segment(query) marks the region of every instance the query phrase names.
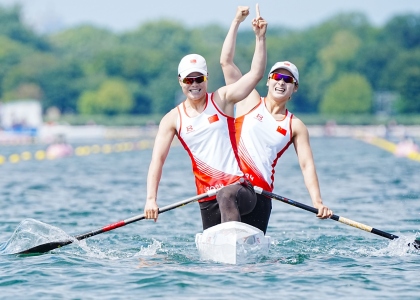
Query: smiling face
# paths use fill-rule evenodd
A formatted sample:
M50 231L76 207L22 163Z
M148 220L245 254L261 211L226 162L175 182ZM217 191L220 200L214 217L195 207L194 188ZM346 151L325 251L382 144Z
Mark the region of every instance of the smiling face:
M286 101L290 99L293 93L297 91L298 90L298 86L294 83L286 83L283 79L277 80L270 78L269 78L267 82L268 90L268 96L278 101L286 100ZM290 76L294 77L293 76L291 72L285 69L278 69L271 73L279 73Z
M179 78L179 83L185 96L189 99L194 101L198 100L205 99L205 98L207 91L207 76L206 76L199 72L194 72L189 74L189 75L185 77L188 80L183 80ZM202 75L203 76L205 76L203 81Z

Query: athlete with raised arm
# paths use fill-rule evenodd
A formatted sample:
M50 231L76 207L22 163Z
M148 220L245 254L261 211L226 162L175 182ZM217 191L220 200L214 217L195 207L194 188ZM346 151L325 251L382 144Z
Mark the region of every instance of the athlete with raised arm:
M254 209L256 202L256 195L251 184L239 184L245 177L239 166L235 136L234 119L234 106L251 92L264 75L266 63L266 49L265 36L267 25L266 21L258 15L251 23L256 37L255 51L250 71L231 84L221 87L211 94L206 90L209 78L205 59L197 54L189 54L180 61L178 69L178 80L186 99L162 118L156 138L147 179L147 197L144 210L146 218L157 220L158 216L157 194L163 166L168 154L174 135L178 138L190 156L198 194L214 189L223 187L216 195L200 201L203 230L222 222L233 221L241 221L242 217L248 214Z
M268 92L266 97L261 97L258 92L254 89L247 98L236 105L236 117L235 121L238 150L241 167L245 174L252 184L271 192L274 187L274 179L275 167L278 160L292 143L294 146L303 175L305 184L312 200L313 206L319 210L318 217L323 219L332 216L332 212L322 201L319 184L309 139L309 133L304 123L287 109L286 105L294 93L298 91L299 83L299 73L297 68L293 63L286 61L281 61L274 64L270 70L267 81ZM237 31L241 22L243 22L249 13L249 7L239 6L223 45L220 61L227 85L234 83L243 75L233 61L235 51ZM259 194L256 207L251 214L247 215L246 223L253 225L266 232L271 211L271 200Z

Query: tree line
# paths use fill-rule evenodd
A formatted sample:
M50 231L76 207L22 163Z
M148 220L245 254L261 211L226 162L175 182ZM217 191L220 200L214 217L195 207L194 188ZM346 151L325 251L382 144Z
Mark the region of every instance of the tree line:
M213 90L225 84L219 62L220 51L228 28L214 24L192 28L171 20L161 20L145 23L130 31L119 33L89 25L83 25L44 35L37 33L22 21L22 11L20 6L0 7L0 101L4 102L22 99L39 99L44 110L54 106L64 113L95 115L142 114L164 114L174 107L182 98L177 78L177 67L181 58L188 53L199 53L206 58L209 70L209 90ZM296 64L300 73L299 92L295 94L288 106L294 112L321 114L372 114L379 111L395 114L420 113L420 14L408 14L395 16L382 27L372 26L366 16L360 13L338 14L316 26L301 30L297 30L269 25L267 35L268 63L266 73L276 61L289 60ZM248 21L242 24L238 35L235 62L244 74L249 70L256 38ZM266 81L262 80L256 88L263 96L266 92Z

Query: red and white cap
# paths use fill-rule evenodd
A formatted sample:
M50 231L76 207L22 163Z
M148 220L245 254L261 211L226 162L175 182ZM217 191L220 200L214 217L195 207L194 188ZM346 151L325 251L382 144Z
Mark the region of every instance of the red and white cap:
M190 54L185 56L181 59L181 60L178 67L178 74L180 78L181 79L182 79L186 77L190 74L194 72L198 72L204 75L208 75L206 60L201 55L195 54Z
M270 70L269 75L278 69L285 69L291 72L293 76L296 80L299 85L299 73L297 67L292 63L288 61L281 61L283 62L278 62L274 64Z

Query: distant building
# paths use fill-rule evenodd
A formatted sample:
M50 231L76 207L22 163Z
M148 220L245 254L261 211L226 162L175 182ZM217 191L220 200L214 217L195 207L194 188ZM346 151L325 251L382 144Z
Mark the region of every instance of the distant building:
M33 100L29 99L27 100L21 100L10 102L4 103L0 103L0 126L3 131L13 134L18 135L37 136L39 127L43 124L42 115L42 108L40 102L37 100Z

